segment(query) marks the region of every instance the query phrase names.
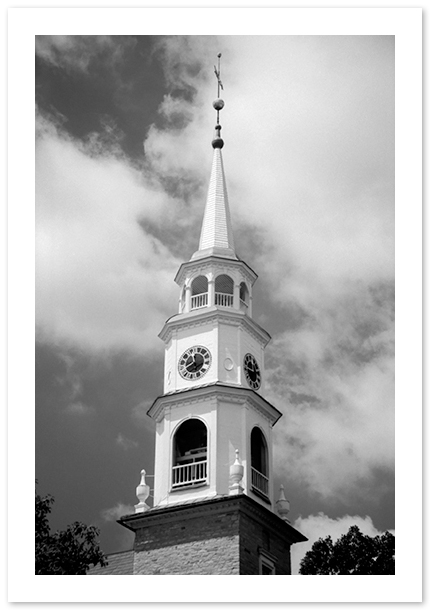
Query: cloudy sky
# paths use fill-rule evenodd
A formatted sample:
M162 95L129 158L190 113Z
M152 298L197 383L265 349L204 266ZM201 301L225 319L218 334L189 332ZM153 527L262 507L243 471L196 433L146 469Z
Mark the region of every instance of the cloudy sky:
M222 52L224 162L237 252L259 275L254 294L254 317L273 337L266 351L266 396L284 415L274 429L276 482L284 484L291 506L291 522L310 538L310 544L295 545L294 565L319 536L344 534L353 522L369 535L395 529L394 482L394 36L36 36L36 471L40 493L52 493L56 500L52 517L54 528L78 520L98 525L105 553L131 547L131 538L115 521L137 501L134 492L141 467L153 474L154 427L145 410L162 391L163 344L157 336L166 318L177 311L178 288L173 280L178 267L196 251L211 166L216 80L212 70L218 52Z

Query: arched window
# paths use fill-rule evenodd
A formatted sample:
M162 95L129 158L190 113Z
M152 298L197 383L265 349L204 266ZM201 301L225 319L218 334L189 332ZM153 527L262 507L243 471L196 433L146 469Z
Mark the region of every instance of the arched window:
M215 282L215 305L223 306L228 307L232 307L233 303L234 283L232 278L227 275L223 274L216 277Z
M267 443L263 434L259 427L254 427L251 433L251 480L252 490L266 497L267 498L269 493L268 452Z
M240 287L239 293L240 303L240 308L246 311L248 307L249 301L249 292L247 286L245 282L241 282Z
M183 422L177 429L173 439L172 489L186 487L195 485L205 483L207 479L207 429L204 423L200 419L192 418Z
M191 309L195 309L207 306L208 302L208 280L206 276L197 276L193 281L191 285Z

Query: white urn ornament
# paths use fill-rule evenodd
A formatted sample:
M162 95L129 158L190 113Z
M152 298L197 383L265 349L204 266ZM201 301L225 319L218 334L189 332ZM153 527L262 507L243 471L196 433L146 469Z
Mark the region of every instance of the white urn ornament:
M284 486L280 484L280 494L279 498L276 503L276 506L278 514L284 521L289 521L287 517L290 510L290 502L286 499L284 491Z
M139 503L135 505L135 512L138 513L147 511L150 507L146 503L147 498L149 497L150 489L148 485L146 484L145 479L146 472L143 468L141 471L141 479L140 484L136 488L136 495L139 501Z
M244 468L239 458L239 451L235 450L236 457L234 463L230 467L230 478L229 495L233 495L242 493L243 489L241 482L243 478L244 472Z

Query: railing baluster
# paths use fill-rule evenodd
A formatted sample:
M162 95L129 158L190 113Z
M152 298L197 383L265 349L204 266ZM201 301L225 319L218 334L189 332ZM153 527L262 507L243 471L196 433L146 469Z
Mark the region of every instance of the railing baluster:
M172 487L188 486L197 483L205 482L207 478L207 460L196 462L189 464L174 466L172 469Z
M202 294L195 295L191 297L191 309L195 309L207 306L208 302L208 293L200 293Z
M269 478L264 475L254 468L251 468L251 482L253 488L268 497L268 486Z
M215 295L215 305L218 305L226 307L232 307L233 305L233 295L231 294L216 292Z

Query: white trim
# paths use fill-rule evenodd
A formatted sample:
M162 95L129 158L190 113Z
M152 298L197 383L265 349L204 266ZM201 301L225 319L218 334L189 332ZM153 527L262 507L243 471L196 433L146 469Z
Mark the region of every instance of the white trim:
M276 571L274 558L267 553L262 549L260 549L259 554L259 575L266 575L263 572L263 568L265 568L269 571L267 575L271 575L276 575Z

